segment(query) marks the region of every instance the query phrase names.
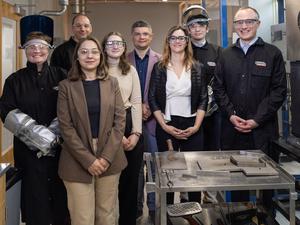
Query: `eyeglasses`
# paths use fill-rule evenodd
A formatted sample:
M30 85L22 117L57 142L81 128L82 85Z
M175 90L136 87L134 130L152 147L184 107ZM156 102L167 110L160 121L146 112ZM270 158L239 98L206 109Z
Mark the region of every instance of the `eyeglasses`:
M259 21L257 20L259 19L246 19L244 20L237 20L233 22L236 27L240 27L244 24L247 26L252 26Z
M208 23L202 22L195 22L197 23L193 23L188 26L189 29L194 31L195 30L198 28L203 28L208 25L206 24Z
M90 24L75 24L72 26L78 29L81 29L82 27L86 29L90 28Z
M143 37L141 36L146 37L152 36L151 35L151 34L147 32L140 33L136 32L134 32L133 34L134 36Z
M175 43L176 41L181 42L187 42L189 40L188 36L172 36L174 35L168 37L169 44L170 43Z
M90 49L82 48L78 50L79 54L83 56L86 56L90 54L94 56L96 56L100 55L100 51L96 48Z
M106 47L111 48L115 47L119 48L124 47L126 43L123 41L107 41L106 43Z
M26 47L27 52L28 51L32 51L30 52L37 51L45 51L49 50L49 47L47 45L41 44L33 44Z

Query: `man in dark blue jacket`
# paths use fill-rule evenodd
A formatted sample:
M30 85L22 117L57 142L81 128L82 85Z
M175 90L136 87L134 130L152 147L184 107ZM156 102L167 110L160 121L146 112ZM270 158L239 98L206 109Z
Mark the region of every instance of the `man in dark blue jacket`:
M284 63L282 55L279 49L274 46L264 42L260 37L257 37L257 30L260 24L258 12L254 8L248 7L238 9L234 19L234 27L236 32L239 37L235 44L225 49L221 54L216 71L215 81L213 87L215 97L218 105L222 110L221 147L224 150L245 150L260 149L268 154L270 142L279 136L278 128L277 111L281 106L286 96L286 76Z
M284 62L280 50L274 46L264 42L261 38L256 36L257 30L260 24L259 15L256 10L250 7L246 7L238 10L234 18L234 26L239 38L236 43L224 50L220 58L216 73L216 78L214 84L214 93L219 106L223 112L221 147L223 149L260 149L267 153L270 141L278 138L278 130L277 111L281 106L286 96L286 78Z

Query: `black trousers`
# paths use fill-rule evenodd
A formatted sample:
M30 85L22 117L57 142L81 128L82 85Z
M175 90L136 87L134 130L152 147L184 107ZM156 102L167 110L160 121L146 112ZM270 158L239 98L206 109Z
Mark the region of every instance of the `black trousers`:
M135 225L136 223L137 204L138 184L139 173L141 166L143 158L143 138L141 135L137 144L133 150L129 151L124 151L128 162L127 166L121 173L119 184L119 225ZM132 119L131 112L128 108L126 115L126 120L125 137L130 136L132 127Z
M215 111L213 114L207 117L205 117L202 123L203 135L203 148L205 151L214 150L219 150L221 146L220 147L221 131L221 114L219 111Z
M156 134L158 149L159 152L168 151L167 143L166 140L171 139L173 144L174 150L178 151L180 148L180 151L199 151L203 150L203 137L202 133L203 131L201 127L196 133L191 136L186 140L180 140L175 138L169 134L164 131L159 125L157 122L156 130ZM195 120L197 118L193 117L188 118L177 116L171 116L171 121L166 124L173 126L182 130L186 129L186 128L194 126ZM189 201L195 201L200 202L201 198L201 192L190 192L188 193L189 197ZM174 202L174 193L167 193L167 204L173 204Z

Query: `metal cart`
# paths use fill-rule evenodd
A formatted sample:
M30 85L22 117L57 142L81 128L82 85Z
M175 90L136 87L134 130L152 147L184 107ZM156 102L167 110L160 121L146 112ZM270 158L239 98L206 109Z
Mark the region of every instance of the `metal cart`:
M210 151L188 152L181 152L179 158L178 163L174 162L168 163L161 163L169 157L170 152L161 152L155 153L155 160L156 178L155 182L156 204L156 225L167 225L167 215L166 194L169 192L182 192L205 191L220 191L243 190L272 190L285 189L289 191L290 197L289 201L290 207L290 224L295 225L295 201L297 198L297 194L295 191L295 185L294 178L286 172L267 156L263 152L256 150L251 151ZM236 172L232 173L232 165L227 172L225 163L233 156L242 154L257 155L264 161L269 169L265 175L258 175L250 172L247 176L242 172ZM209 162L209 160L216 165L206 167L210 163L206 163L205 168L201 168L201 162ZM171 161L177 161L172 158ZM147 165L151 165L148 161ZM176 155L171 157L177 157Z

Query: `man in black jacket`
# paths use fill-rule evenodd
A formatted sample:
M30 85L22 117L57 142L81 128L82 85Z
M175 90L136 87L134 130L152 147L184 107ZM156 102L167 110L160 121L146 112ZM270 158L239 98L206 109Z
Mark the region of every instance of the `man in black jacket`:
M274 46L264 42L261 38L256 35L260 22L258 13L254 8L246 7L238 10L234 18L234 28L239 37L235 44L222 51L216 71L215 81L213 86L214 94L218 104L222 111L221 142L221 148L224 150L243 150L260 149L268 154L270 142L278 137L278 130L277 111L281 106L286 96L286 78L284 62L280 50Z
M51 58L51 63L50 61L51 66L55 66L60 67L66 70L67 71L69 71L72 65L73 56L74 50L79 39L84 38L85 38L91 34L92 30L92 26L90 22L90 20L87 16L82 14L75 15L72 21L72 28L73 36L71 36L69 40L58 46L53 52Z
M210 93L215 71L216 65L221 51L220 47L212 44L207 41L206 36L209 31L209 21L210 19L206 11L202 6L198 5L193 5L188 7L182 15L187 18L186 24L185 24L190 34L192 45L193 51L193 55L196 60L203 65L203 75L205 76L205 80L208 86L209 96L212 97L212 93ZM205 117L202 124L204 145L204 150L218 150L220 147L220 114L218 110L217 111L218 107L213 99L209 99L209 102Z
M208 86L208 105L205 116L201 126L203 138L203 150L207 151L210 150L218 150L220 147L220 113L217 105L213 98L213 95L211 86L214 79L214 74L218 58L221 52L221 48L208 42L206 36L209 31L209 21L210 19L205 8L200 5L192 5L185 10L183 14L183 21L189 32L191 39L193 54L194 59L198 61L202 66L203 73L201 74L205 77L205 81ZM216 202L216 192L204 192L202 198L204 202ZM181 201L185 201L182 198Z

